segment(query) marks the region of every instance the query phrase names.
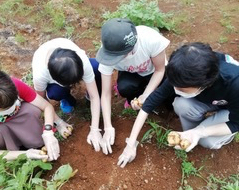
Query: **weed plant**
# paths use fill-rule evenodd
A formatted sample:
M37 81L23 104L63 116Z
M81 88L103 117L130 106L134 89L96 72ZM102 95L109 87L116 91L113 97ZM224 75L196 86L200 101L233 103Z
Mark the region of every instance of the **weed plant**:
M152 128L148 130L143 136L141 140L141 143L150 142L151 142L152 139L155 139L157 143L157 146L160 148L167 146L167 136L170 131L170 130L167 129L159 125L155 122L151 121L147 121L147 122L151 127Z
M174 26L170 19L172 15L161 12L158 7L158 1L154 0L155 1L143 0L138 0L140 1L134 0L132 0L128 3L121 3L120 5L115 12L112 12L108 11L103 14L103 19L108 20L114 18L127 18L131 20L135 25L145 25L153 28L157 28L158 30L163 29L171 30Z
M137 111L131 108L125 108L127 109L123 109L122 114L122 115L127 116L131 116L136 117L137 115Z
M182 160L181 166L182 176L181 181L181 185L182 185L180 189L186 190L184 189L190 189L191 187L191 186L187 184L187 180L185 180L191 176L196 176L202 179L207 182L207 181L200 173L200 172L203 168L203 166L202 166L199 168L197 168L195 167L193 162L188 161L188 159L186 151L182 150L175 150L176 157Z
M74 176L77 170L73 171L73 170L69 164L61 166L55 173L50 181L40 178L43 172L47 170L51 170L53 166L49 163L45 163L40 160L32 160L27 158L25 154L19 155L17 159L13 161L8 161L3 157L7 154L7 150L6 152L0 155L0 189L5 190L33 190L31 189L40 190L54 190L58 189L67 182L70 178Z

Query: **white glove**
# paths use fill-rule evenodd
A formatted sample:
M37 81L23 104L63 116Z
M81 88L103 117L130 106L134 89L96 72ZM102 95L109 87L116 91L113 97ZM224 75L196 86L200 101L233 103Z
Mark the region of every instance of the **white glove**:
M94 128L91 126L90 127L90 131L87 137L87 141L91 146L92 144L96 152L100 151L100 145L102 141L102 136L100 132L101 130L102 129Z
M131 105L132 109L136 110L140 110L147 97L144 95L140 95L139 97L134 99L135 100L131 100Z
M59 156L60 150L58 141L54 135L53 131L50 131L44 130L42 136L44 143L46 147L49 158L48 160L50 161L53 160L57 160L57 159Z
M178 132L176 133L180 134L181 139L185 139L189 141L191 143L189 147L184 151L188 152L191 151L198 143L200 139L201 138L202 138L206 137L203 131L204 131L204 126L199 126L201 127L197 127L193 129L192 129L182 132ZM181 149L179 145L177 145L176 144L175 149Z
M127 145L124 150L122 154L119 156L117 165L121 167L122 168L123 168L127 165L126 164L131 162L135 159L136 155L136 150L139 143L138 141L134 142L136 143L132 145L128 143L129 138L126 138L126 141Z
M34 159L43 159L41 160L45 159L48 159L48 155L40 155L40 151L42 150L32 149L30 149L26 151L26 154L27 158Z
M111 145L113 145L115 140L115 128L111 127L103 129L105 130L101 144L102 149L103 153L107 155L108 153L112 153L112 150Z
M66 139L66 138L72 134L73 127L71 126L73 125L70 125L62 120L63 119L60 119L54 122L56 125L56 127L61 136Z

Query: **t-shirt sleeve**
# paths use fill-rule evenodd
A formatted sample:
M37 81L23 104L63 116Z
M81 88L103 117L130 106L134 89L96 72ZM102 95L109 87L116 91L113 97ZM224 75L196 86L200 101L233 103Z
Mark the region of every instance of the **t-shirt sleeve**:
M156 107L161 105L165 99L166 100L169 96L170 97L174 94L174 90L172 85L170 85L167 79L156 89L156 90L151 93L145 101L142 107L143 111L145 111L147 113L151 113Z
M101 64L99 64L99 69L98 67L99 72L105 75L112 75L114 70L114 68L112 67Z
M150 55L150 57L154 57L158 55L160 53L165 50L170 43L170 41L158 32L155 30L151 28L144 26L138 26L143 28L140 28L141 33L143 38L147 39L148 40L143 40L143 42L146 43L142 45L146 48L147 52L148 50L148 55Z
M16 87L18 91L19 95L19 97L23 100L27 102L32 102L36 97L36 92L30 87L23 82L18 79L14 78L12 78L12 80Z
M49 82L49 72L47 68L46 68L42 66L44 65L39 62L43 59L40 57L40 53L36 52L33 57L32 64L33 77L33 81L34 89L37 91L45 91Z
M80 58L81 58L83 63L83 67L84 73L82 78L85 83L90 83L94 81L95 79L95 77L93 69L88 57L87 58L86 54L81 53Z

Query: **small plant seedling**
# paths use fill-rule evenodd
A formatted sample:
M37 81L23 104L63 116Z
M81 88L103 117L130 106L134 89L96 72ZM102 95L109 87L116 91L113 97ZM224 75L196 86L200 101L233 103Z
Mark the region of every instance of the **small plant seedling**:
M144 134L142 140L141 138L141 143L150 142L152 138L155 138L158 146L160 148L166 146L167 146L167 139L168 133L171 131L157 124L156 122L149 121L147 122L152 128L150 129Z
M127 108L122 111L122 115L129 116L131 116L136 117L137 115L137 111L131 108Z

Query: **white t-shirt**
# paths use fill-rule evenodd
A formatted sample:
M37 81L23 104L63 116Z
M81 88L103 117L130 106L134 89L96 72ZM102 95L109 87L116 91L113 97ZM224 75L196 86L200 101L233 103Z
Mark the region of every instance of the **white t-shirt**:
M102 64L99 64L99 71L103 74L107 75L111 75L112 74L114 69L120 71L125 71L133 73L137 73L142 76L146 76L153 73L155 69L154 64L153 66L151 58L156 56L164 50L169 45L170 41L164 37L159 33L155 30L149 27L145 26L136 26L137 33L138 37L137 42L133 50L136 52L132 55L129 55L125 58L115 65L111 66L107 66Z
M75 51L77 54L81 59L83 63L83 69L84 73L82 78L85 83L90 83L95 80L94 79L94 74L93 69L89 60L84 50L81 49L74 43L71 40L63 38L58 38L51 40L43 44L38 48L34 54L32 62L33 76L33 81L35 90L40 91L44 91L47 87L47 85L51 83L55 83L59 84L54 80L53 80L49 72L48 68L48 64L49 58L51 54L54 50L58 48L69 49Z

